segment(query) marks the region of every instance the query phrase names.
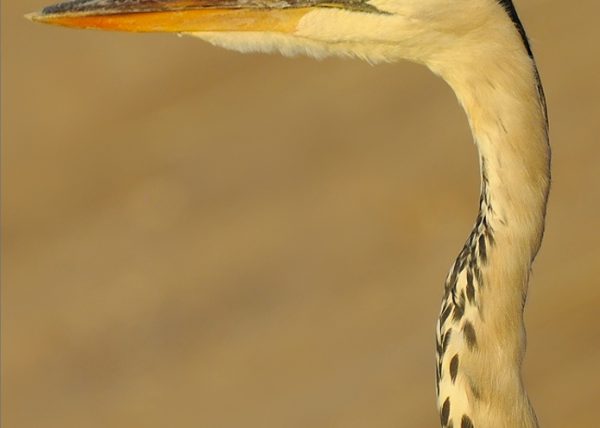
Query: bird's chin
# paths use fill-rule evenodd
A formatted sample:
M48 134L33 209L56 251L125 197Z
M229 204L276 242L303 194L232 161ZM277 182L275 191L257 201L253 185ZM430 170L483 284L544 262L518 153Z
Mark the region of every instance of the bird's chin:
M274 32L189 32L184 34L199 38L213 45L227 49L244 53L256 53L279 54L289 57L300 56L307 56L320 59L330 56L342 55L329 48L326 43L311 40L306 38L298 37L293 35Z

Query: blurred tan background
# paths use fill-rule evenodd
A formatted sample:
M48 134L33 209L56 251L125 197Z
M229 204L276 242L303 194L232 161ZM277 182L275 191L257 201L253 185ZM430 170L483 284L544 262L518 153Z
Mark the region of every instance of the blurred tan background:
M2 3L2 346L2 421L4 427L206 427L210 428L435 427L439 423L434 402L434 330L444 278L475 219L479 187L476 155L464 116L448 87L423 68L409 63L376 66L345 60L318 61L231 53L189 38L76 31L31 24L21 16L46 4L42 0ZM522 1L517 4L534 46L548 98L554 156L554 177L545 242L535 266L527 313L529 345L525 366L526 382L543 427L596 427L600 350L599 154L600 114L598 2Z

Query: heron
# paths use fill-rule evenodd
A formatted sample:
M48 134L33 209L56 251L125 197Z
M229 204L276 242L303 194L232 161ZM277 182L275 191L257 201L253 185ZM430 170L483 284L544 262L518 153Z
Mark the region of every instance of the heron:
M546 101L531 46L512 0L83 0L75 0L50 6L27 16L33 21L70 27L138 32L172 32L194 36L215 45L243 52L276 52L287 56L304 55L319 58L333 56L358 58L373 63L407 60L425 65L451 87L466 114L478 152L481 178L479 209L475 224L446 278L440 313L436 326L436 394L441 426L457 428L530 428L540 426L523 384L521 371L525 350L524 310L532 265L542 242L550 183L550 152Z

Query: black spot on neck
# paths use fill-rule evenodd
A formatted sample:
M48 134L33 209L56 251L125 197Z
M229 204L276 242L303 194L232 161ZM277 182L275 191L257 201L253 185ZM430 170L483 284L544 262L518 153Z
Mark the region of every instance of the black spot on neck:
M464 337L469 349L472 350L477 347L477 342L475 330L473 325L468 321L466 321L463 327L463 331Z
M471 420L467 415L463 415L462 419L461 420L461 428L474 428L473 422Z
M512 21L517 29L521 37L529 56L533 59L533 54L524 28L522 24L512 1L513 0L497 0L500 4L506 11Z
M450 399L448 396L444 402L440 413L440 417L442 426L446 426L448 423L450 412Z
M457 375L459 363L459 358L457 353L456 355L454 355L450 362L450 367L449 365L450 370L450 374L452 382L454 385Z

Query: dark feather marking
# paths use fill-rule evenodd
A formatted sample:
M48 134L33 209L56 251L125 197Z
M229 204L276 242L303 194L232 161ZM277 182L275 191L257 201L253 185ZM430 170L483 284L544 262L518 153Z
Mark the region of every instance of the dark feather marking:
M485 238L483 234L481 234L478 241L479 247L479 254L481 259L483 263L487 263L487 254Z
M477 346L477 342L476 335L473 325L468 321L466 321L463 327L463 334L470 350L472 350Z
M450 363L450 374L452 382L453 383L455 382L457 375L459 363L459 358L457 353L451 360Z
M468 302L472 304L474 303L475 292L475 288L473 282L473 275L470 269L467 273L467 285L466 290Z
M474 426L471 420L467 415L463 415L461 421L461 428L474 428Z
M499 3L505 10L518 31L520 35L526 50L530 58L534 61L534 56L527 36L523 25L518 15L512 0L498 0ZM547 115L547 108L544 91L538 71L534 64L535 77L537 84L537 89L540 103L544 113L546 121L546 133L548 128Z
M482 287L484 286L483 277L481 271L477 265L475 265L473 269L477 283L480 286L478 287Z
M467 285L467 296L469 303L474 304L475 293L475 289L472 283L471 283Z
M460 305L461 304L457 304L454 306L453 313L453 320L456 322L460 321L460 320L464 314L464 304Z
M527 35L518 15L512 0L499 0L500 5L504 8L518 31L529 56L533 59L533 55Z
M453 288L456 284L459 271L460 267L459 266L460 262L460 258L455 261L455 262L451 273L448 279L446 284L446 288L449 289Z
M446 426L448 422L450 411L450 399L448 396L444 402L441 410L440 417L442 426Z
M448 317L452 311L452 307L451 305L447 305L443 311L440 316L440 327L443 326Z

